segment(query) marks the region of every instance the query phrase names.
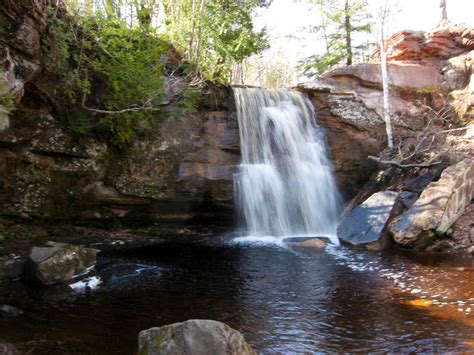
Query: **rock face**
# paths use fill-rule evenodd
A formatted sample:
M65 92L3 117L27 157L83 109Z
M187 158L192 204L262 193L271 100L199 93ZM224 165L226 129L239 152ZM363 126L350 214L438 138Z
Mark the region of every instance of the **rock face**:
M25 275L27 279L42 285L51 285L59 283L64 283L70 280L75 276L83 273L95 265L97 250L90 248L85 248L80 246L57 243L52 243L46 247L34 247L31 251L25 267Z
M138 338L138 355L157 355L161 354L172 355L250 355L256 354L240 333L223 323L210 320L189 320L185 322L173 324L141 331Z
M382 191L372 195L365 201L354 209L342 219L337 229L337 234L339 239L354 246L363 246L369 249L383 249L389 245L390 238L387 232L386 228L391 218L401 212L401 203L398 192L388 191Z
M447 23L443 23L436 28L429 32L415 31L402 31L394 34L386 40L387 56L387 61L407 61L418 62L431 65L437 65L444 60L474 49L474 30L461 24ZM374 58L379 59L379 52L375 52Z
M35 1L7 1L0 3L0 24L5 31L0 44L0 61L5 64L0 73L0 95L7 94L16 102L17 110L12 114L6 115L0 106L0 215L14 217L69 221L73 222L104 221L120 219L128 222L149 224L159 221L176 221L180 223L205 218L226 223L233 218L233 202L232 175L240 159L237 121L232 109L226 110L232 100L229 88L211 88L214 103L220 97L219 113L204 102L198 113L175 118L165 117L157 129L134 139L127 154L121 153L105 139L95 136L78 136L67 129L62 112L61 101L54 86L57 79L56 69L48 67L44 59L47 55L42 44L47 36L48 8L55 7L59 16L64 16L64 9L53 0Z
M446 168L437 182L430 183L411 208L391 223L390 230L395 241L401 246L422 249L434 243L437 235L445 233L462 214L471 201L474 196L474 166L473 161L469 159L465 159L457 164Z
M382 122L378 114L367 108L361 100L354 94L331 92L325 90L304 85L297 88L308 94L316 109L316 119L319 125L324 128L337 182L342 195L345 200L350 200L364 184L376 168L375 164L367 159L367 155L373 155L380 151L381 143L380 134L383 130Z

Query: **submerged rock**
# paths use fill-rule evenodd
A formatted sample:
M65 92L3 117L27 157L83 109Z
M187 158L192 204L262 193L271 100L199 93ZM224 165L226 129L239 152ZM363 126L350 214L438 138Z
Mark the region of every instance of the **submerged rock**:
M5 318L11 318L16 317L24 313L23 311L15 307L8 305L0 305L0 318L4 317ZM0 354L4 354L2 353L0 352Z
M141 331L138 338L138 354L143 355L159 355L157 354L176 355L248 355L256 353L245 340L241 333L235 330L223 323L211 320L189 320L185 322L173 324Z
M430 183L412 207L391 223L390 230L396 243L402 246L418 249L422 249L434 243L437 235L444 234L456 221L461 216L473 197L474 193L474 166L473 161L469 159L465 159L457 164L446 168L440 177L439 181Z
M301 238L290 238L286 240L290 246L307 249L306 248L310 249L314 248L318 249L323 248L327 245L327 242L320 238L317 237L313 238L309 238L301 240Z
M23 272L24 266L24 260L19 259L15 257L10 257L6 258L0 258L0 282L6 280L12 280L17 278L21 276Z
M0 354L5 355L17 355L21 353L11 344L7 343L0 343Z
M49 285L66 282L72 279L73 277L83 273L95 265L98 250L81 246L58 243L51 243L46 247L34 247L31 251L25 267L26 278L43 285Z
M391 218L400 212L401 206L398 192L388 191L382 191L374 194L344 217L337 228L337 235L341 241L354 245L362 245L369 249L381 249L387 247L389 243L389 238L386 232L386 226Z

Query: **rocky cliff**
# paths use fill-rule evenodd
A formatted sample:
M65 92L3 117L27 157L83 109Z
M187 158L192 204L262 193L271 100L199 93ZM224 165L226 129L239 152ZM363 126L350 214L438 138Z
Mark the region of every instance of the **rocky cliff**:
M172 107L164 107L162 113L165 117L154 131L139 136L131 142L125 151L119 150L98 134L80 135L71 133L67 127L67 113L58 80L57 68L48 66L48 53L43 44L48 35L48 6L56 10L55 16L68 17L66 11L54 1L26 1L16 2L8 0L0 5L2 24L0 48L3 65L1 89L13 100L16 109L8 114L3 105L0 138L0 215L15 218L78 222L123 220L127 224L152 223L162 221L176 221L210 220L229 224L233 216L233 174L240 159L238 126L230 88L205 88L205 99L195 113L172 117ZM349 100L346 96L322 95L315 102L319 115L319 123L328 129L329 142L336 157L337 174L346 199L351 198L368 176L367 166L373 166L365 159L368 154L377 151L379 143L365 132L347 123L350 113L347 105L361 111L360 116L378 119L377 115L364 107L359 100ZM353 166L348 170L346 162L352 162ZM333 117L337 122L334 127Z
M64 105L59 94L57 75L44 59L48 54L43 45L48 27L48 7L53 8L57 16L68 16L64 9L56 6L56 1L39 1L4 1L0 6L1 31L0 50L2 66L1 86L3 95L14 101L15 110L9 113L5 105L1 107L0 144L0 215L28 219L42 219L80 222L97 220L126 219L135 223L165 220L189 220L209 217L219 222L220 218L229 219L232 215L232 173L239 160L238 127L235 116L231 109L231 91L225 88L205 88L204 101L196 113L186 113L164 119L154 131L137 137L126 150L121 150L99 135L79 135L71 133L65 123L66 119L61 109ZM163 107L164 116L173 107Z
M299 85L297 89L308 92L318 110L318 119L325 124L338 178L343 177L340 183L360 192L349 204L339 231L340 237L351 244L374 248L387 246L386 240L392 239L400 246L422 250L445 250L460 249L474 251L473 225L466 222L467 216L472 214L469 206L474 193L471 174L474 145L472 133L474 113L474 73L472 64L474 59L474 29L446 22L430 32L403 31L395 34L386 41L388 61L390 103L396 150L386 150L385 125L383 118L383 103L381 70L377 51L373 62L340 67L313 81ZM377 218L365 217L366 221L360 221L361 216L370 215L369 210L383 210L387 211L386 218L372 225ZM382 156L383 164L369 165L367 155ZM377 200L383 193L395 196L389 204L387 199ZM452 175L462 165L466 167L455 179ZM378 230L377 238L373 239L372 229ZM365 178L367 183L363 189L359 188ZM361 178L355 181L352 177Z

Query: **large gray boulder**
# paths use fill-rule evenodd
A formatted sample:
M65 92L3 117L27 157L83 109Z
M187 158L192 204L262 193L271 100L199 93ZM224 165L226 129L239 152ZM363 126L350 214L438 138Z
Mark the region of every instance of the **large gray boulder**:
M382 191L374 194L346 215L341 221L337 229L338 238L343 242L356 246L363 246L369 249L382 249L388 246L390 240L386 231L386 227L390 219L402 210L398 192L388 191Z
M474 195L474 165L472 159L464 159L464 160L445 169L437 182L433 182L429 184L412 207L392 222L389 228L396 243L402 246L418 249L422 249L434 243L437 236L445 233L456 221L463 213L465 209L470 203Z
M141 331L138 338L138 355L156 355L160 354L173 355L247 355L257 354L246 341L240 333L223 323L211 320L200 320L196 319L164 326Z
M96 262L96 255L98 250L75 245L71 245L62 243L52 243L50 242L47 247L33 247L25 266L25 275L27 279L43 285L49 285L61 283L65 283L74 277L83 273L94 266Z

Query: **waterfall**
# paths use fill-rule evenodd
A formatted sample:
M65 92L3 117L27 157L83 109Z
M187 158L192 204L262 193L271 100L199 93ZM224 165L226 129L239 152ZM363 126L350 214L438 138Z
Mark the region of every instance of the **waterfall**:
M334 179L326 147L324 133L315 121L313 105L303 93L287 90L269 90L261 88L247 88L233 87L239 124L242 162L234 178L234 185L239 222L243 233L254 238L270 236L281 238L292 236L325 236L337 243L336 230L341 202Z

